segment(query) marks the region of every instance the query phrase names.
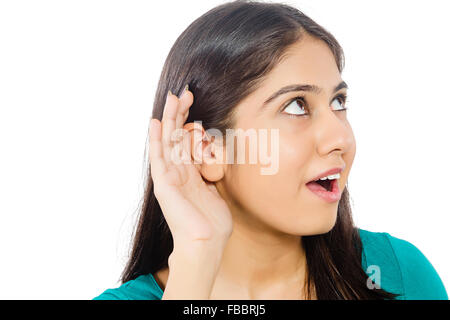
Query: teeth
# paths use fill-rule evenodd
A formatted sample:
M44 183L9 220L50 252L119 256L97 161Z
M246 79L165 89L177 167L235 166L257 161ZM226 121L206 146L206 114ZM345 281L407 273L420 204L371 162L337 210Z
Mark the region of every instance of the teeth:
M319 179L322 180L326 180L326 179L330 180L339 179L340 177L340 173L336 173L338 174L330 175Z

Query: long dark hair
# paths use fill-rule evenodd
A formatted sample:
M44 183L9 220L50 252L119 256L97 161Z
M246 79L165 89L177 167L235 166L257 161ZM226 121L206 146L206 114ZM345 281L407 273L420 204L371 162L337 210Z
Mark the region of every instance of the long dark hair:
M194 102L186 122L201 120L204 129L215 128L221 130L225 136L225 128L233 128L234 122L233 111L240 101L256 89L264 78L282 58L287 48L307 34L324 41L333 53L340 73L344 67L344 58L342 48L334 37L322 27L297 9L285 4L239 0L223 4L212 9L194 21L178 38L171 49L163 67L154 101L152 117L161 120L167 92L171 90L175 94L179 95L186 84L194 95ZM368 278L361 264L362 245L358 230L353 224L348 189L346 185L339 203L336 223L330 231L324 234L303 237L308 269L306 283L306 297L311 298L313 289L317 299L393 299L396 295L377 288L369 289L366 283ZM136 228L130 257L121 277L122 284L143 274L153 273L168 266L168 258L173 249L173 238L154 193L149 164L147 167L145 191L139 219Z

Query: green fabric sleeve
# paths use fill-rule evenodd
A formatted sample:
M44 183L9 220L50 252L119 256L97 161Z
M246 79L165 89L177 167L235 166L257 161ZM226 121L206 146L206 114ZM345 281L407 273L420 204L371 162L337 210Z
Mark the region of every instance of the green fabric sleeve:
M105 290L103 293L93 299L94 300L159 300L162 298L163 292L161 288L159 287L152 274L149 274L140 276L135 279L122 284L120 287Z
M101 294L93 299L94 300L129 300L124 295L120 293L120 291L113 289L108 289Z
M444 285L437 272L430 262L420 250L410 242L392 236L388 233L385 233L392 247L400 267L400 271L405 292L405 299L412 300L448 300L448 296Z

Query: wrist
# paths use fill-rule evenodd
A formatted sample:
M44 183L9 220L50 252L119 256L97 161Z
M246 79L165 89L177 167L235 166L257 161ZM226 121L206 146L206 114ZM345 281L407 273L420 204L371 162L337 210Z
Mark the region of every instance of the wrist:
M169 272L166 288L164 292L163 299L209 299L220 265L222 254L221 250L214 249L208 246L200 245L185 247L174 247L173 251L168 258Z
M199 243L190 244L189 246L183 245L174 245L174 248L168 259L168 263L169 267L173 266L176 264L185 264L193 266L202 265L206 263L211 266L219 266L222 256L224 246L212 246L208 243L198 242Z

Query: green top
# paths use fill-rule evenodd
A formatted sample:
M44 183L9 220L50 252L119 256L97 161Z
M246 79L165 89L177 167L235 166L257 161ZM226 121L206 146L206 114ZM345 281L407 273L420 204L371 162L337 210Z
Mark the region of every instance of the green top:
M447 292L438 274L432 265L417 247L407 241L392 236L388 233L374 232L359 229L361 239L363 247L362 266L374 283L389 292L402 294L396 299L403 300L411 300L418 299L448 300ZM163 292L151 273L136 278L123 284L119 288L108 289L93 300L158 300L162 298Z

